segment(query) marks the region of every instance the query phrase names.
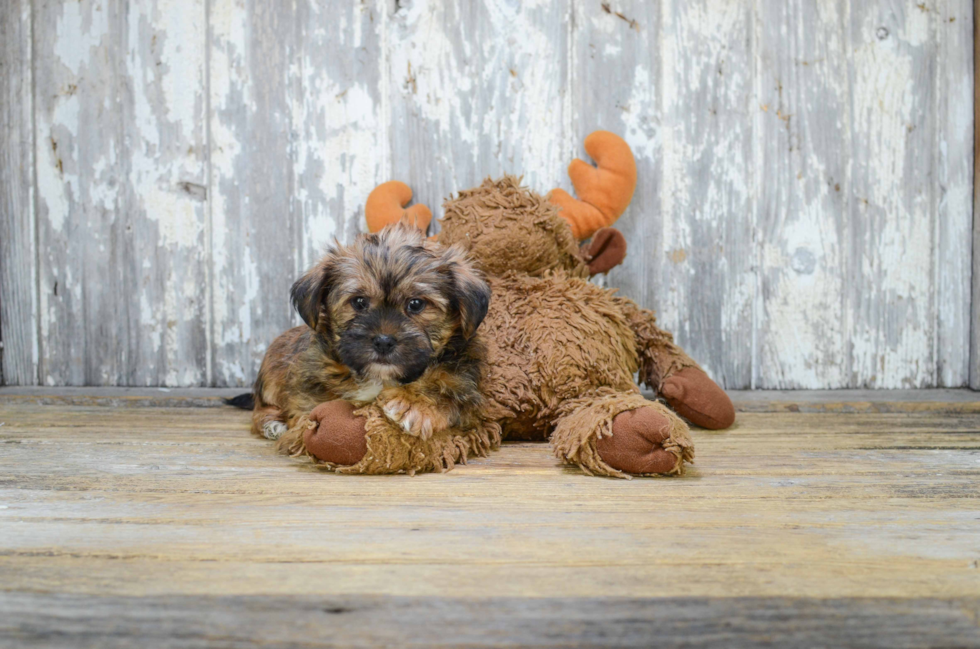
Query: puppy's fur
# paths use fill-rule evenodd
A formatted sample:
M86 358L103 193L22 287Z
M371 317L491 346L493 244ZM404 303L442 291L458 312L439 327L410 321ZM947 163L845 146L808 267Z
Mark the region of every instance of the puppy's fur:
M350 246L335 244L317 264L291 287L292 303L307 325L291 329L277 338L268 349L254 387L253 433L276 440L320 402L343 398L359 406L378 401L388 419L408 433L425 438L451 427L472 427L482 401L478 389L483 363L483 348L475 332L488 311L490 287L458 247L446 248L425 239L422 232L405 222L389 226L377 234L362 235Z

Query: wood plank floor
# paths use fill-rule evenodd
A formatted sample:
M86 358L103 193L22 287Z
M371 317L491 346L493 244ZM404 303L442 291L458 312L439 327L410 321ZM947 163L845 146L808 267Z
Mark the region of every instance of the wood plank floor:
M756 401L729 432L694 431L698 460L684 478L620 480L591 478L557 464L544 444L511 444L492 456L442 475L358 477L328 475L274 454L270 444L247 435L248 414L227 408L50 405L0 391L0 646L280 646L536 646L769 646L980 647L980 400L974 392L908 401L936 406L878 406L873 396L838 394L832 409L776 394Z

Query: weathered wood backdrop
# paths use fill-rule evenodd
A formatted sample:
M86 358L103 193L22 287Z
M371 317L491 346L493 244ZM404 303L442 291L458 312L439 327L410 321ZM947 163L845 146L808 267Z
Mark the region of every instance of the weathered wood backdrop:
M537 190L569 185L563 170L590 131L601 127L623 133L637 155L641 179L632 206L619 223L631 245L628 261L607 280L656 311L687 349L729 388L964 386L970 377L973 132L973 0L557 0L353 1L277 0L5 0L0 8L2 129L0 268L4 379L10 384L248 385L270 340L297 321L288 308L288 287L332 236L348 239L361 228L363 199L376 184L395 176L411 183L419 199L436 207L449 192L477 184L485 175L516 172Z

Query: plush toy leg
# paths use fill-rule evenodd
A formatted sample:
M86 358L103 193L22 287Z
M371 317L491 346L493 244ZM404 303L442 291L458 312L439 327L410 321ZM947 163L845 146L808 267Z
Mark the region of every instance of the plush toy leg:
M463 431L451 429L425 440L405 433L386 418L378 405L374 404L358 409L347 401L338 400L320 404L307 416L301 418L280 440L278 446L281 451L295 457L308 457L320 466L338 473L367 474L415 473L429 471L449 471L458 463L465 464L468 457L485 456L500 444L500 427L494 423L481 423L475 430Z
M577 464L588 474L625 477L629 474L642 475L661 474L670 475L683 473L684 463L694 460L694 448L685 423L662 404L646 400L640 394L603 391L596 395L573 400L563 405L563 414L558 421L551 442L557 457L567 462Z
M660 409L651 405L619 413L613 418L611 435L597 439L596 448L599 456L609 465L616 469L633 474L669 474L676 471L680 459L662 446L671 436L675 422Z
M617 298L618 303L627 317L634 334L640 362L639 374L641 382L658 392L676 412L698 426L714 430L728 428L735 422L735 411L730 398L674 341L672 335L656 326L656 318L651 311L639 308L634 302L625 298Z
M660 394L677 413L696 425L707 429L718 430L728 428L734 423L735 417L734 407L728 395L698 367L686 367L664 379L661 384Z

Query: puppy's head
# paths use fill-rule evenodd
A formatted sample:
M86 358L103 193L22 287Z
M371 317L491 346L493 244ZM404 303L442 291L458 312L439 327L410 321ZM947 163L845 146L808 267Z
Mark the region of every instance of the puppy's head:
M405 222L387 226L376 234L362 235L350 246L335 244L320 262L293 285L291 295L294 306L308 326L329 342L342 363L351 369L358 378L378 381L407 383L418 379L433 360L448 346L465 345L473 336L488 311L490 288L480 273L476 271L459 247L446 248L426 240L421 231Z

